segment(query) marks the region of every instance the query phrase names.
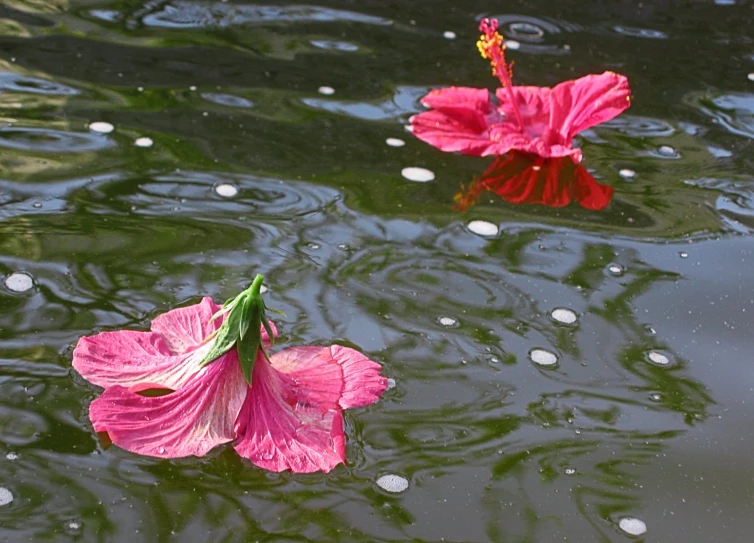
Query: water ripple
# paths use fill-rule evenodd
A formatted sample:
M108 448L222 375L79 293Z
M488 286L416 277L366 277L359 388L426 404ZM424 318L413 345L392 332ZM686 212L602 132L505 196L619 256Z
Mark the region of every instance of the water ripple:
M31 152L73 153L101 150L113 146L115 141L103 135L77 132L69 132L53 129L11 126L7 127L0 127L0 147Z

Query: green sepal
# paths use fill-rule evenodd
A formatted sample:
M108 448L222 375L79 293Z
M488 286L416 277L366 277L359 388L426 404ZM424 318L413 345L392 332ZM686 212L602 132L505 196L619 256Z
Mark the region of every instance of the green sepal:
M212 340L212 346L199 363L199 367L203 367L228 352L234 346L238 339L239 328L243 315L242 311L236 310L231 310L227 319L216 332L215 336Z
M237 342L237 349L243 376L247 383L251 386L252 382L252 373L257 354L261 345L261 334L252 332L244 339ZM254 330L259 330L261 325L260 321L261 319L260 315L252 311L250 320L248 327Z

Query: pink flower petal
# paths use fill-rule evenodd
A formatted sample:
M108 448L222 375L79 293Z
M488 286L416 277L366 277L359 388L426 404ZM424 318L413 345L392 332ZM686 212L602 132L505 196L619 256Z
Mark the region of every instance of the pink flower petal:
M198 363L210 347L208 343L201 345L203 340L223 323L224 315L209 324L210 318L222 307L205 298L198 304L174 310L157 317L152 324L152 332L122 331L105 332L80 339L73 353L73 366L87 381L102 387L117 385L127 388L137 387L134 391L148 388L163 387L177 390L199 371ZM262 328L262 339L269 347L269 338ZM272 333L277 334L275 326L271 323Z
M552 103L550 109L550 126L561 134L568 141L578 133L591 127L614 118L630 106L630 91L627 78L621 75L611 72L606 72L598 75L588 75L577 80L563 82L552 89Z
M250 459L256 466L273 471L290 470L295 473L307 473L321 470L327 472L345 460L345 436L343 431L341 409L348 407L364 406L376 401L387 386L387 380L379 375L380 366L354 350L338 346L328 347L297 347L272 355L272 367L266 360L258 358L254 370L251 390L239 416L237 427L239 441L234 445L240 455Z
M209 345L191 353L178 355L171 354L163 337L151 332L119 331L101 333L94 336L80 338L73 354L73 367L86 379L93 384L104 387L119 385L127 388L146 383L173 389L177 389L199 370L198 365L202 354Z
M96 432L107 432L113 443L126 450L143 455L167 458L175 458L193 455L202 456L218 445L232 441L235 437L234 424L245 398L248 387L243 378L236 353L234 349L205 368L181 388L170 394L158 397L144 397L119 386L108 387L90 406L90 416Z
M213 303L211 298L205 296L200 303L182 308L172 310L158 316L152 321L151 330L162 337L173 354L183 353L198 346L208 336L220 327L223 319L219 318L210 322L212 316L223 307Z
M482 89L466 87L446 87L448 88L435 89L431 91L421 99L421 103L426 107L434 109L447 108L463 108L486 112L490 111L490 104L489 93L486 89Z

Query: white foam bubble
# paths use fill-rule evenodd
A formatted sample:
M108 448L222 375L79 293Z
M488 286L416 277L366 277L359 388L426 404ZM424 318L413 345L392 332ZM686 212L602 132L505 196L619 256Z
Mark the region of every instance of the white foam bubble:
M521 45L519 41L513 40L505 40L505 45L507 48L512 50L516 50L520 49Z
M623 267L617 264L609 264L607 270L613 275L618 276L622 275L625 271Z
M572 475L576 474L577 470L574 468L572 468L568 467L564 469L564 473L567 475Z
M449 327L454 326L458 324L458 321L452 317L442 316L437 319L437 322L443 326Z
M636 176L636 172L634 170L628 169L621 169L619 172L619 176L625 179L632 179Z
M397 138L388 138L384 141L388 146L395 147L402 147L405 145L405 141Z
M451 31L446 31L443 33L443 37L451 40L456 38L457 37L455 32Z
M687 258L689 256L687 252L683 251L682 251L678 253L680 258Z
M754 72L747 74L747 79L754 82Z
M648 359L653 363L658 365L665 366L670 364L670 360L667 356L660 352L656 351L650 351L647 355Z
M558 359L556 354L546 350L537 348L531 350L529 354L530 359L536 364L542 366L547 367L551 367L557 364Z
M672 157L676 155L676 151L673 147L665 145L659 147L658 152L661 156L670 157Z
M387 390L392 389L396 387L396 383L395 379L391 378L388 378L387 381Z
M642 535L647 532L647 528L645 523L639 519L635 518L628 517L622 518L619 522L620 529L630 535L637 536Z
M335 89L331 87L327 86L320 86L318 90L319 93L325 95L332 95L335 93Z
M219 196L227 198L232 198L238 194L238 189L235 185L227 183L223 183L216 186L214 188L215 191Z
M385 491L393 493L398 493L403 492L408 489L409 483L407 479L401 476L393 474L388 474L380 477L376 480L376 484Z
M11 291L20 293L30 290L33 286L33 278L28 274L20 272L15 272L5 278L4 284Z
M551 313L551 317L555 320L562 323L568 324L572 324L576 322L578 318L577 314L573 311L567 308L555 308Z
M154 142L151 138L147 137L141 137L137 139L136 139L134 143L137 147L147 148L152 146Z
M4 506L9 504L13 501L14 497L11 491L4 487L0 487L0 506Z
M10 461L14 461L15 460L19 457L17 453L13 452L8 452L6 455L6 459Z
M98 121L90 123L88 127L90 131L98 133L105 134L111 133L114 129L114 125L110 123Z
M402 169L401 173L403 177L411 181L416 182L427 182L431 181L435 179L435 174L431 171L427 169L418 167L407 167Z
M475 220L468 223L467 227L471 232L481 236L496 236L499 232L498 226L490 222L478 220Z

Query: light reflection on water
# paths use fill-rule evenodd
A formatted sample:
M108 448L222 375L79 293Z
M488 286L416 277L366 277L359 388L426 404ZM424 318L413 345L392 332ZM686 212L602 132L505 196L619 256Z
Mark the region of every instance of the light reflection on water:
M474 20L490 6L356 6L340 2L308 6L213 2L23 3L11 1L0 15L14 30L0 37L4 56L0 80L0 487L13 497L0 506L0 540L151 540L408 541L625 540L626 519L639 519L654 540L742 540L754 527L745 508L752 498L748 403L754 380L741 368L751 353L750 315L754 310L750 239L752 228L751 96L745 70L700 70L699 65L720 66L720 58L746 58L746 28L738 6L697 6L684 10L672 29L661 12L605 7L600 22L582 4L567 6L567 17L534 3L522 14L500 14L505 33L522 45L515 53L517 83L551 85L564 78L610 69L628 74L636 94L629 113L583 134L584 167L616 193L606 210L514 206L489 196L464 215L452 211L453 195L491 161L443 154L407 135L402 126L428 88L449 85L491 85L487 66L474 54ZM70 350L79 336L104 329L143 328L154 315L207 294L221 301L245 286L256 271L269 278L268 303L286 313L277 323L283 337L298 343L346 342L383 364L394 384L374 406L345 414L349 463L327 475L269 474L253 468L225 448L206 457L165 462L99 446L85 413L96 391L70 370ZM390 495L377 483L385 474L406 478L408 490ZM433 181L407 183L400 171L418 166L434 174ZM700 40L699 22L711 23L709 50L676 46ZM116 126L109 136L85 131L92 120ZM28 291L6 286L19 273L33 280ZM529 358L537 351L555 354L557 363L541 365ZM139 149L133 142L148 134L155 144ZM72 20L89 31L71 34ZM330 85L334 96L317 94Z

